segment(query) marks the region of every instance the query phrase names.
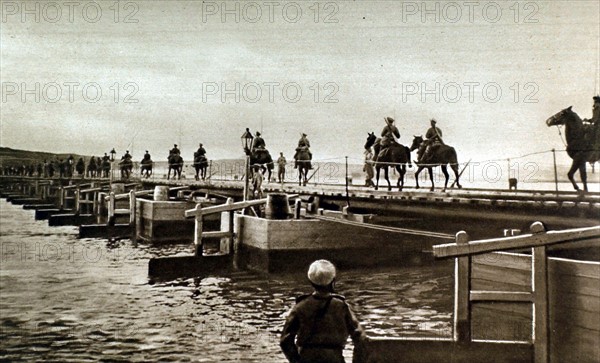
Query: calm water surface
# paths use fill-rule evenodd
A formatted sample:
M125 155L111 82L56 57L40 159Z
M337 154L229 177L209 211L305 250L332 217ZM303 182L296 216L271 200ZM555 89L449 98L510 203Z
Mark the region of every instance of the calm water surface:
M279 349L278 338L286 313L293 304L295 296L309 291L303 271L268 276L242 271L225 276L209 276L151 283L147 276L148 261L150 257L191 253L190 246L151 247L123 241L113 245L98 239L76 239L77 227L47 227L47 221L35 221L32 213L1 200L0 205L0 361L118 361L281 362L285 360ZM452 289L453 280L451 263L446 262L431 266L405 268L340 271L338 291L346 296L370 336L426 336L451 334Z

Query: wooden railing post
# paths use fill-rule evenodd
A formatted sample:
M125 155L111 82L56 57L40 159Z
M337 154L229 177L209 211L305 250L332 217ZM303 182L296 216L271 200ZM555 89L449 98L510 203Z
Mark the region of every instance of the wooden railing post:
M302 202L300 198L299 198L295 200L294 208L294 219L300 219L301 215L301 204Z
M76 215L79 215L80 213L80 209L81 205L80 200L80 190L78 187L74 192L74 211Z
M108 220L107 222L109 226L114 226L115 224L115 203L116 205L115 197L115 193L111 191L109 194L108 215Z
M203 223L202 206L199 202L196 206L197 213L195 217L195 232L194 236L195 252L195 256L199 257L203 255L202 235L203 229Z
M132 189L129 193L129 207L130 217L129 222L130 226L135 226L135 222L136 202L136 193L134 189Z
M234 249L234 212L235 211L231 210L227 213L229 213L228 227L228 231L230 235L228 239L228 251L229 253L233 253ZM234 203L233 198L228 198L226 203L228 204L232 204Z
M465 257L459 257L455 259L455 290L454 313L454 340L458 342L469 342L471 339L471 321L470 286L471 259L470 255ZM456 234L456 245L463 245L469 243L469 237L466 231L461 231Z
M59 209L62 210L64 209L65 205L65 198L66 188L65 190L62 186L60 187L59 188Z
M547 257L547 246L541 246L532 248L532 257L533 282L532 280L534 299L534 319L533 323L534 341L534 363L548 363L548 349L549 343L548 339L549 319L548 296L548 280ZM536 222L531 225L530 230L532 234L538 234L546 232L544 225L540 222Z

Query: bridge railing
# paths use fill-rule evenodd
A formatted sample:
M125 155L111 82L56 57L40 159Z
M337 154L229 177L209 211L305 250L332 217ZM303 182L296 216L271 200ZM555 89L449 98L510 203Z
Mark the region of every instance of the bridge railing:
M454 339L459 342L472 342L472 312L473 304L479 302L497 302L513 304L519 304L528 303L533 304L533 321L534 361L540 363L549 361L549 336L550 332L549 311L549 296L547 247L551 245L590 240L597 240L600 236L600 226L557 231L546 232L544 225L540 222L536 222L531 225L531 234L502 238L474 241L470 242L468 234L463 231L457 233L455 243L434 246L433 250L435 257L455 257L455 296L454 319ZM527 292L519 291L491 291L475 290L471 288L472 278L472 256L498 251L502 251L523 248L531 248L532 267L531 272L531 283L532 291Z

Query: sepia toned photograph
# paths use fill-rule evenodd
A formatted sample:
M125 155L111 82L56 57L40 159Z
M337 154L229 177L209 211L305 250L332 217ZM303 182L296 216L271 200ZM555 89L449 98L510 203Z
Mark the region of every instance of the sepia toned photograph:
M401 0L216 0L0 0L0 362L485 363L600 363L600 0L405 1Z

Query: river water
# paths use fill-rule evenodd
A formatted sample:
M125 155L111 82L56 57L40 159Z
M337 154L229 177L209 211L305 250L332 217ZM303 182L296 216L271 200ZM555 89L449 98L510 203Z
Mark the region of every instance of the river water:
M278 338L286 313L293 304L295 296L310 291L303 271L281 274L262 275L242 270L226 276L208 276L170 281L150 282L147 276L148 261L150 257L192 253L189 245L154 247L123 241L111 244L99 239L77 239L77 227L48 227L47 221L34 221L33 211L26 211L3 200L0 204L0 361L50 361L73 362L102 361L285 362L278 345ZM450 336L453 293L452 262L444 261L431 266L339 271L338 292L344 295L370 336ZM351 354L350 345L344 354L349 358Z

